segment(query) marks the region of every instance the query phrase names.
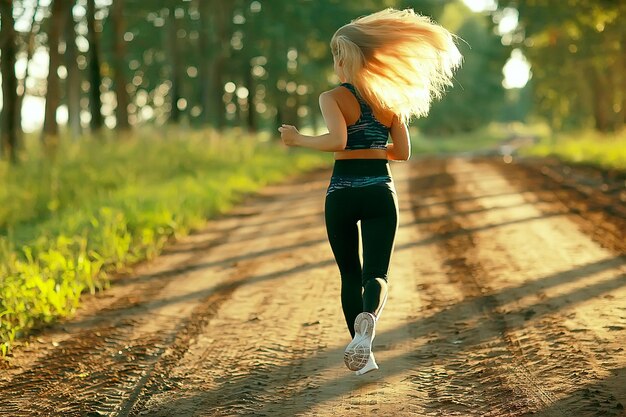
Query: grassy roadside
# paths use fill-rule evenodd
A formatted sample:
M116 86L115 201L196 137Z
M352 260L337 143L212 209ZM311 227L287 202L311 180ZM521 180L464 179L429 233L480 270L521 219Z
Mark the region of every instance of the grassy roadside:
M537 144L522 151L522 155L541 157L553 156L567 162L582 164L611 169L626 170L626 129L621 132L612 134L601 134L597 132L587 131L572 133L555 134L544 138Z
M86 140L61 146L54 162L37 155L15 167L0 164L0 307L0 356L6 356L15 340L34 328L72 314L79 305L80 294L84 291L94 292L109 285L109 276L123 270L129 265L158 255L167 240L202 226L208 218L226 211L245 194L268 184L331 162L326 154L286 148L275 141L267 141L234 131L220 135L189 131L184 137L155 138L148 134L125 141L104 141ZM36 155L36 148L27 153Z
M417 155L424 154L444 154L487 151L492 149L498 144L518 132L513 128L500 124L494 123L472 132L460 133L452 134L444 136L432 136L424 134L416 130L411 129L412 152Z
M442 137L435 137L422 134L415 130L411 131L413 151L414 155L427 154L447 154L493 152L499 145L508 140L518 138L525 138L534 139L537 143L523 146L516 151L521 156L544 157L554 157L566 162L594 166L599 168L608 169L626 170L626 130L611 134L602 134L591 130L583 131L558 133L550 131L549 127L543 124L534 124L528 125L494 123L473 132L455 134Z
M109 277L136 262L157 256L167 240L203 226L207 218L226 211L243 196L267 184L331 162L330 154L285 148L279 143L233 131L223 134L177 130L173 131L143 131L132 140L82 141L78 143L64 143L53 163L38 154L39 144L35 140L27 153L31 157L16 168L0 162L0 357L7 354L15 340L32 329L73 313L79 305L80 294L84 291L94 292L109 286ZM412 131L414 155L471 152L492 149L503 140L521 134L535 134L542 139L536 144L521 150L522 156L555 156L566 161L626 170L626 132L611 136L592 133L560 135L525 133L518 127L491 125L474 132L444 137L428 137Z

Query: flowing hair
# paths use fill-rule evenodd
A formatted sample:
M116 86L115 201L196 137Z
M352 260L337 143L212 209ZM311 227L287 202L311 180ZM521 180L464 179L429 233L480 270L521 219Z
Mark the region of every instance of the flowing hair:
M345 74L363 98L373 109L383 113L392 113L406 124L412 116L422 117L427 115L433 98L440 98L446 87L452 85L453 71L460 66L462 57L455 44L453 35L445 29L425 16L417 14L411 9L399 10L390 8L359 18L339 28L333 36L330 43L333 56L340 64Z

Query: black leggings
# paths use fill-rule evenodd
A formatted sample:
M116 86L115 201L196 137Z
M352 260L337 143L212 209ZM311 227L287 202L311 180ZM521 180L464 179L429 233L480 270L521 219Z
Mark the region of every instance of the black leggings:
M341 298L343 311L350 334L354 337L354 320L359 313L366 311L378 317L384 305L387 295L387 275L398 223L397 199L392 184L338 189L328 194L326 198L325 209L326 225L329 241L341 274ZM359 221L362 243L363 266L359 257L359 229L357 225Z

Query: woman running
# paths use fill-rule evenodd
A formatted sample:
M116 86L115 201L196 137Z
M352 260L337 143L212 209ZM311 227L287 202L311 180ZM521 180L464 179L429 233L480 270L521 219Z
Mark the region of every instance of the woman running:
M407 124L411 116L426 116L432 99L440 97L446 86L451 85L453 70L460 66L461 58L452 34L426 17L411 10L387 9L355 20L337 30L330 42L334 63L334 69L342 84L320 95L319 102L329 132L319 136L302 136L294 126L282 125L279 129L283 142L289 146L300 146L334 153L335 165L326 196L325 215L328 238L341 275L341 299L343 311L352 340L345 350L344 360L348 368L361 375L378 368L372 350L376 324L387 299L387 276L398 223L398 209L396 193L388 161L407 161L410 156L410 140ZM359 254L359 239L362 244L362 265Z

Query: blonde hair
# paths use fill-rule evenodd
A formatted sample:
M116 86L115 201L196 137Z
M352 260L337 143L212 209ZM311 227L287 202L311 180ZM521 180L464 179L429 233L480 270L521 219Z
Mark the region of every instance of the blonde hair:
M387 114L391 112L406 124L412 116L427 116L433 98L440 98L446 87L452 85L453 71L460 66L462 57L455 44L453 35L427 17L415 13L412 9L400 10L390 8L359 18L338 29L332 38L330 43L333 56L340 64L346 76L373 109Z

